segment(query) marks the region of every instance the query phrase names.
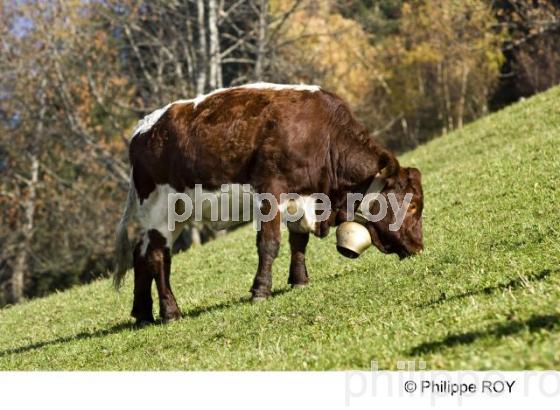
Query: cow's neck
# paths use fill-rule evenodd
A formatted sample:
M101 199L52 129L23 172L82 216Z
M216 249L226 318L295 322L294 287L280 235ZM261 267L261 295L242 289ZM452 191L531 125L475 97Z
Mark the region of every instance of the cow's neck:
M350 191L367 182L369 184L381 168L380 159L385 149L368 136L357 136L354 138L345 137L340 139L337 149L338 154L336 172L338 189L342 191Z

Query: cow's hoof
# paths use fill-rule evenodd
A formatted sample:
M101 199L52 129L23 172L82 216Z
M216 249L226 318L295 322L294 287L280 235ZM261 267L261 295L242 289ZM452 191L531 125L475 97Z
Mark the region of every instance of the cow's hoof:
M254 288L251 289L251 301L254 302L258 302L263 301L272 296L271 290L267 287L263 286L262 287Z
M308 286L306 285L308 284L304 283L302 284L292 284L291 287L293 289L302 289Z
M138 312L133 311L131 314L134 319L136 319L134 326L138 328L144 327L155 323L154 317L150 311Z
M161 317L162 324L163 323L165 324L170 323L176 321L182 318L182 316L180 312L174 312L172 313L166 314Z
M134 327L139 328L141 328L152 325L156 322L154 320L153 318L151 319L137 319L134 325Z

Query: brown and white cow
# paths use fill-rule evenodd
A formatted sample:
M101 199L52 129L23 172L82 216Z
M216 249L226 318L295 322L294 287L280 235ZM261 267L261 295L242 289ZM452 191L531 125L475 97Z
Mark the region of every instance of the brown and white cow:
M199 183L209 191L227 183L250 184L254 191L268 193L277 198L283 193L309 194L324 192L332 202L332 216L328 221L315 224L309 232L290 231L291 262L288 281L293 287L308 284L308 275L305 263L305 252L310 232L320 237L326 236L329 227L345 220L346 193L365 192L375 178L382 178L382 195L393 193L402 199L406 192L413 194L404 222L397 231L391 231L388 226L394 218L392 210L381 221L365 223L374 245L384 253L395 253L404 258L423 249L422 216L423 201L420 172L416 169L400 167L394 155L369 136L366 128L356 121L347 104L339 97L316 86L259 83L215 91L192 100L180 100L152 113L140 121L130 144L130 160L132 167L131 185L124 214L117 230L115 284L119 287L133 255L134 277L134 299L132 313L139 323L153 322L151 288L154 279L158 292L161 318L164 322L180 318L181 314L170 286L171 248L179 229L172 233L167 226L167 194L187 192ZM251 290L254 301L271 296L271 268L280 246L280 215L262 225L257 233L258 267ZM142 226L142 236L133 251L128 242L127 224L135 212Z

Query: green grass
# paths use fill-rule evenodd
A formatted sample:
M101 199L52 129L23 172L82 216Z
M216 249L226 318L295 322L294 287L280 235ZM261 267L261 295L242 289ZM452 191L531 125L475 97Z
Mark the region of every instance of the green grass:
M114 293L107 279L0 311L0 369L369 369L371 360L378 360L380 368L395 368L398 360L424 360L428 369L560 369L560 182L560 87L469 125L464 130L439 138L401 157L402 164L418 166L423 172L425 196L425 253L403 261L371 250L357 260L344 259L336 253L333 234L324 240L311 240L308 250L308 266L312 282L307 289L288 291L287 278L289 255L285 240L274 268L274 297L257 305L247 302L256 264L254 232L249 227L174 258L172 282L185 318L175 323L134 330L129 316L132 290L130 276L122 293Z

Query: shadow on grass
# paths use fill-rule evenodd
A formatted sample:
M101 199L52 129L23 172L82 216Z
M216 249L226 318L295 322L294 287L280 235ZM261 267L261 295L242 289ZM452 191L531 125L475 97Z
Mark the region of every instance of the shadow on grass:
M483 289L471 290L460 294L449 296L443 294L437 299L427 303L416 306L421 308L430 307L443 303L462 299L467 297L485 294L486 295L494 294L495 292L510 289L517 289L526 286L530 282L542 281L549 277L552 273L556 273L560 271L560 269L553 270L545 269L537 273L534 273L522 278L521 277L513 279L505 283L500 283L496 285L482 288Z
M137 326L131 321L119 323L108 328L89 332L82 332L69 336L62 337L46 341L33 343L28 345L4 350L0 352L0 358L14 354L24 353L29 351L36 350L49 346L57 345L79 340L84 340L98 338L122 332L128 330L137 330L147 326ZM237 299L224 302L204 307L200 307L190 310L183 314L182 318L195 318L208 313L224 310L241 304L250 303L250 297L242 297ZM290 290L289 288L285 288L272 291L272 297L284 294ZM158 326L163 324L158 320L154 325Z
M423 343L410 350L410 355L416 355L436 352L443 349L460 345L470 344L479 339L491 337L500 338L516 334L526 330L533 332L543 329L552 330L556 328L560 325L560 314L552 314L550 315L534 315L530 318L524 321L514 320L504 323L498 324L485 330L453 334L439 341L429 342Z
M38 342L23 346L0 351L0 357L2 357L13 354L17 354L39 349L45 347L69 342L79 340L102 337L113 334L123 332L121 331L135 329L133 322L122 322L106 329L102 329L91 332L83 332L73 335L42 342Z
M184 318L194 318L198 317L203 314L210 313L227 309L237 305L251 303L251 298L248 296L235 299L204 307L197 307L188 311L183 313L182 316ZM280 289L272 290L272 297L278 296L286 293L290 291L290 288L284 288Z

